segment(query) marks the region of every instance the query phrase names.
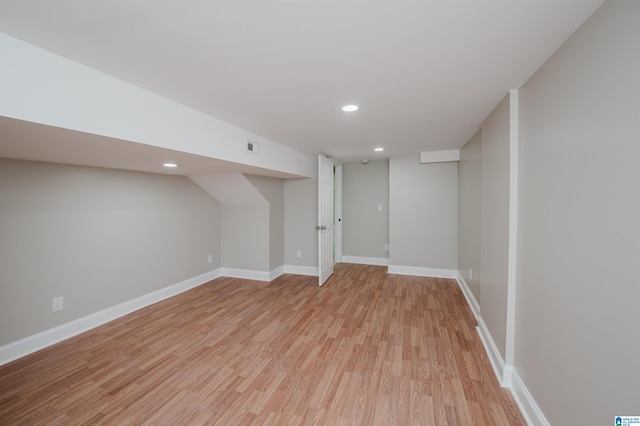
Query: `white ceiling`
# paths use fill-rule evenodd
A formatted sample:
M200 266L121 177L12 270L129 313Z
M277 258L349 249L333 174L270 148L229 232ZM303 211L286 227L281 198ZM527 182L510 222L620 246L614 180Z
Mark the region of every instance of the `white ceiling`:
M589 15L601 4L604 0L467 0L447 1L345 0L335 1L287 0L237 1L119 0L0 0L0 31L116 77L308 154L328 154L343 162L460 148L478 129L485 118L510 89L520 87ZM357 113L343 113L340 107L350 102L361 106ZM64 144L58 144L57 155L63 159L66 154ZM377 145L386 148L382 154L372 152Z

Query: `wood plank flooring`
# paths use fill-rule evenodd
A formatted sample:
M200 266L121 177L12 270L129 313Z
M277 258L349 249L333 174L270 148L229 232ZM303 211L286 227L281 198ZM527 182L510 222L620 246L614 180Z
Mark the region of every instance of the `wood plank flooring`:
M59 344L0 367L0 425L192 424L419 425L522 425L526 424L508 391L499 387L475 329L475 320L454 280L388 275L385 267L341 264L324 287L318 287L314 277L284 275L270 283L222 278L141 310Z

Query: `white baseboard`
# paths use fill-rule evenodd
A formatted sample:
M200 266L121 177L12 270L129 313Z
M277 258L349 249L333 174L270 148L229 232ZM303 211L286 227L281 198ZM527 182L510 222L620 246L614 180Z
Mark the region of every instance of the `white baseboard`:
M183 281L67 323L0 347L0 366L67 339L150 305L171 297L223 276L269 281L284 273L301 275L318 276L318 267L312 266L284 265L269 272L247 270L228 268L220 268ZM493 369L501 386L509 388L525 419L529 425L550 426L548 422L514 367L505 364L481 316L478 304L463 278L455 271L427 268L406 267L391 265L388 273L449 278L456 278L478 322L477 330Z
M480 307L461 274L458 272L457 281L475 317L478 322L477 331L482 342L495 374L501 387L509 389L515 400L528 425L545 426L550 426L544 415L526 387L524 383L513 366L505 364L503 359L498 350L493 339L480 314Z
M462 276L458 270L456 279L460 288L472 311L477 321L480 316L480 307L475 297Z
M318 276L318 267L291 265L283 265L270 271L261 271L232 268L221 268L221 276L235 278L255 280L268 282L273 280L283 274L292 274L310 276Z
M181 282L147 294L61 325L0 347L0 365L2 365L77 335L140 309L191 289L215 279L221 276L221 269L217 269L188 279Z
M393 274L419 276L438 278L442 278L457 279L457 270L422 267L405 266L397 265L388 265L388 274Z
M510 390L528 425L550 426L550 424L545 417L543 413L526 387L514 367L508 366L507 369L511 370Z
M319 274L317 266L311 266L289 265L284 265L284 273L289 274L303 275L310 276L318 276Z
M225 277L237 278L253 280L263 281L267 282L271 280L270 276L270 272L266 271L262 271L243 269L234 268L230 268L222 267L221 270L221 275Z
M341 259L342 263L363 264L368 265L387 266L389 263L389 259L387 258L370 257L354 256L343 255Z
M285 273L285 266L283 265L279 266L281 267L276 268L269 272L269 281L273 280L281 275Z
M482 342L492 367L501 387L508 387L508 383L505 383L504 379L505 379L504 375L505 365L504 361L488 329L481 316L477 317L478 324L477 331Z

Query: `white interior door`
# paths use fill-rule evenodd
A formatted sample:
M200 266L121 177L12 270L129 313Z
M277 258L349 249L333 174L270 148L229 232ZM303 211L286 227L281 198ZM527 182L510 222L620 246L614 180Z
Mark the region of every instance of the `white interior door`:
M322 286L327 279L333 274L334 260L334 175L334 164L332 159L324 156L319 156L318 169L318 225L316 228L318 232L319 278L319 285Z

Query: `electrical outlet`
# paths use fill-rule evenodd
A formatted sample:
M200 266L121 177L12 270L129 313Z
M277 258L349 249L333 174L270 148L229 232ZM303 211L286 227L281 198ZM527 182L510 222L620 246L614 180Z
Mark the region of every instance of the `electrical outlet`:
M63 297L57 297L52 299L52 312L54 312L59 311L63 309Z
M384 248L385 251L389 251L389 243L385 243Z
M382 211L383 209L383 208L382 204L378 204L377 209L378 207L378 211Z
M469 268L469 278L470 280L473 279L472 268Z
M208 259L208 263L212 263L213 261L213 255L211 254L209 254Z
M296 252L296 256L297 258L301 258L302 256L302 250L297 250Z

